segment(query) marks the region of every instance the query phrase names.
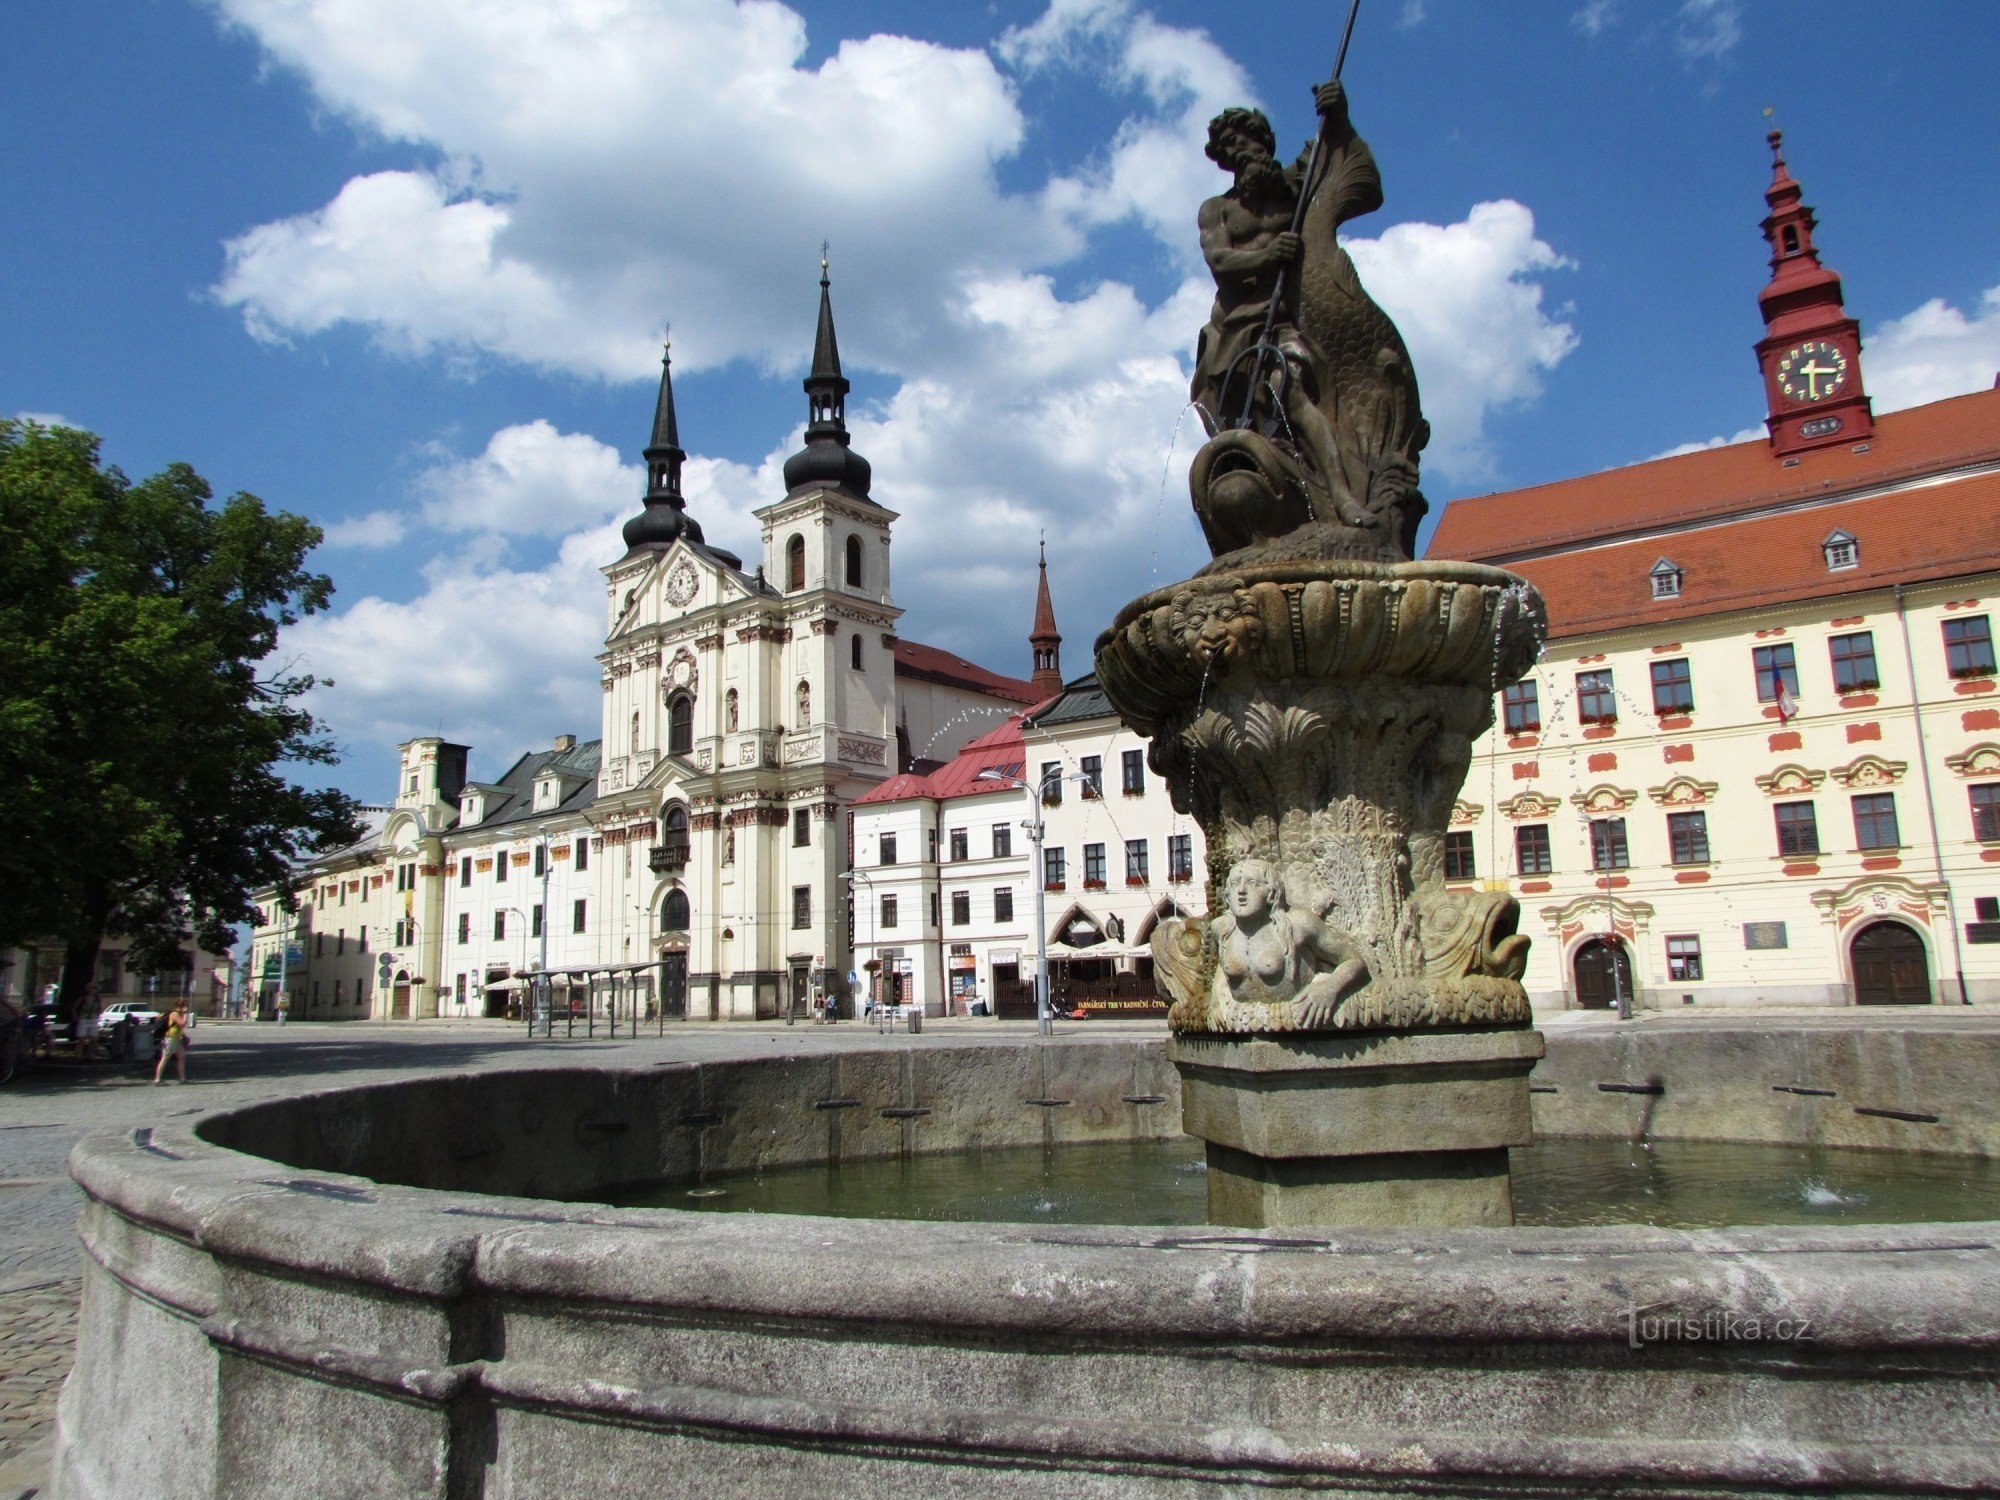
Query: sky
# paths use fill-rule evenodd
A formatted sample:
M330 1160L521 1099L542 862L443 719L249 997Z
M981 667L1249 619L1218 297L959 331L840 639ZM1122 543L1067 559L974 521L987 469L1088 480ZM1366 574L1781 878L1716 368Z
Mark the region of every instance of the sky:
M891 566L904 634L1025 677L1037 541L1044 535L1069 676L1123 602L1206 561L1184 483L1200 427L1185 409L1191 351L1214 289L1196 247L1196 207L1228 182L1201 154L1207 119L1231 103L1266 108L1288 148L1313 129L1311 87L1330 73L1345 6L1250 0L1230 9L1171 0L928 0L14 0L0 66L0 413L87 427L135 478L176 460L323 526L334 607L287 632L285 659L330 681L312 699L346 756L325 778L370 801L391 795L396 742L433 732L474 746L473 774L490 778L558 732L598 733L603 567L622 553L616 529L638 506L662 338L671 329L688 504L712 541L757 558L755 508L781 498L780 465L801 441L822 242L827 242L853 435L896 522ZM1343 78L1388 199L1346 234L1365 283L1410 343L1434 436L1423 466L1432 505L1760 433L1756 293L1769 272L1759 226L1774 122L1864 334L1863 374L1879 412L1991 386L2000 367L2000 184L1990 90L2000 5L1835 0L1364 0Z

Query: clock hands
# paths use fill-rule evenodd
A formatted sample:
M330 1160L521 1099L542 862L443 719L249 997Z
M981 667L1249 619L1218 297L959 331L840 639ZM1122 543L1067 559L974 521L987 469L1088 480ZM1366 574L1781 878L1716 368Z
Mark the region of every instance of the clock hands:
M1818 400L1821 393L1818 388L1818 379L1822 376L1835 377L1839 372L1834 367L1822 366L1815 361L1798 367L1798 373L1807 379L1807 400Z

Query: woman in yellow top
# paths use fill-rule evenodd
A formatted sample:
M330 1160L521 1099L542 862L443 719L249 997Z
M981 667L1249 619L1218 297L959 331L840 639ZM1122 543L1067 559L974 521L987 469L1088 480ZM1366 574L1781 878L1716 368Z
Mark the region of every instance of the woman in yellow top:
M177 1003L169 1011L164 1019L166 1024L153 1082L159 1084L169 1059L175 1062L179 1082L186 1083L186 1055L189 1043L187 1033L187 1011L184 1003Z

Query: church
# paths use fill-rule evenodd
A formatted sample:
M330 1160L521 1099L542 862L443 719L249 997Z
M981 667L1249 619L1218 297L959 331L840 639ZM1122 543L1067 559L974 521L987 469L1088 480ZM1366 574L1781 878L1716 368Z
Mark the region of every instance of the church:
M273 890L262 893L250 969L260 1011L307 1019L393 1019L506 1014L545 979L559 1011L573 999L629 1017L772 1017L796 999L846 988L852 969L847 808L893 775L925 770L1060 687L1052 655L1037 683L993 673L948 652L902 639L892 585L891 534L897 515L873 496L870 463L851 446L830 288L823 261L804 445L784 463L785 494L760 510L761 557L753 564L706 540L680 489L683 462L668 354L663 360L641 508L622 528L627 551L605 567L601 735L592 743L565 734L488 784L467 780L468 747L429 737L405 743L394 802L368 809L369 837L299 869L297 913L284 914Z

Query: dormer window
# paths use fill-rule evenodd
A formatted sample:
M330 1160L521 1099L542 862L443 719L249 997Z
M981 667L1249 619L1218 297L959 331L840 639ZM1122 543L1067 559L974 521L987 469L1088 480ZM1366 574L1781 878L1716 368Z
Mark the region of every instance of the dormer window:
M468 794L461 800L461 822L467 824L477 824L483 817L483 797L477 794Z
M1848 570L1858 566L1859 554L1858 539L1843 530L1836 530L1827 537L1821 546L1828 571Z
M1663 557L1654 565L1649 574L1653 599L1676 599L1682 594L1683 578L1682 570L1670 560Z

